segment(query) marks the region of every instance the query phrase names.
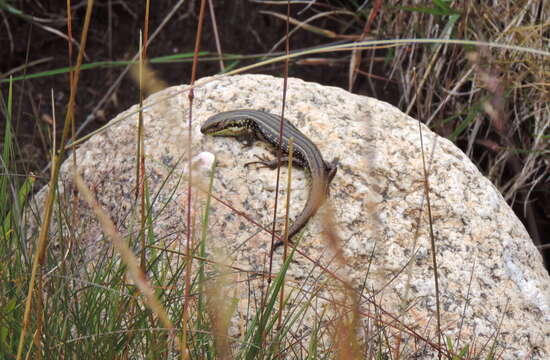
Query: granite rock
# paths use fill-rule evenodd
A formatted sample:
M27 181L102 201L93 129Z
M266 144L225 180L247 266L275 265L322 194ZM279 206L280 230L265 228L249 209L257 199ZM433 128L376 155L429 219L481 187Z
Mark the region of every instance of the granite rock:
M316 143L327 161L339 158L339 170L331 185L329 201L307 227L289 271L289 288L311 291L314 300L294 296L288 307L299 306L308 299L318 309L308 310L297 332L306 332L332 296L338 277L363 290L360 300L364 325L372 321L367 314L375 314L372 299L388 314L393 314L405 324L435 343L435 293L430 234L424 190L424 180L420 136L421 129L429 177L430 198L438 268L442 327L445 337L481 348L496 337L496 352L506 359L527 358L550 359L550 279L543 266L541 258L523 226L495 187L453 143L438 136L393 106L371 98L355 95L338 88L323 86L290 78L284 116ZM204 136L199 132L200 124L218 112L245 108L280 113L283 80L262 74L200 79L194 93L191 157L202 151L214 153L218 164L214 181L214 194L233 208L213 199L208 237L209 248L224 252L232 265L246 271L265 272L271 236L248 219L270 228L274 206L275 170L242 166L259 155L271 154L270 149L260 142L248 149L234 139ZM154 233L167 247L182 248L186 233L187 191L188 98L186 86L174 86L147 98L144 114L145 125L146 171L151 193L157 194L153 206L156 218ZM134 203L137 108L133 107L115 118L108 129L92 137L77 150L78 169L122 232L132 228ZM103 235L90 210L82 202L80 212L82 227L79 232L89 262L107 245L101 240ZM292 221L306 202L308 180L304 170L294 168L289 216ZM249 307L250 291L259 291L263 285L259 282L254 286L237 290L238 310L245 313ZM279 209L285 208L287 169L281 168ZM62 166L63 195L71 186L71 160ZM334 259L339 250L327 242L335 233L340 240L344 264ZM197 187L194 193L192 215L200 215L202 192ZM431 358L435 352L420 342L418 357ZM275 254L275 270L282 264L280 248ZM199 170L192 174L198 182L207 180ZM284 212L280 210L277 225L283 224ZM381 315L389 324L396 319Z

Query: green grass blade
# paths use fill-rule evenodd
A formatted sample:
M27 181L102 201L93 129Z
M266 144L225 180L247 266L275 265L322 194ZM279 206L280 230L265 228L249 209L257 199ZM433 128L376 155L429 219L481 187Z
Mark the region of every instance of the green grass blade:
M264 307L257 313L249 329L253 331L248 333L244 343L251 341L245 356L245 359L250 360L256 359L265 344L262 344L263 338L265 334L270 331L275 323L274 319L270 320L272 314L276 314L274 311L274 307L278 299L279 294L283 285L285 276L289 266L293 258L296 248L293 248L290 254L287 258L270 288L268 300Z
M9 185L10 164L12 163L13 155L13 144L12 121L13 88L13 81L10 76L10 80L8 92L5 131L3 142L1 171L2 171L0 178L0 216L3 216L8 210L7 208L10 191L8 187Z

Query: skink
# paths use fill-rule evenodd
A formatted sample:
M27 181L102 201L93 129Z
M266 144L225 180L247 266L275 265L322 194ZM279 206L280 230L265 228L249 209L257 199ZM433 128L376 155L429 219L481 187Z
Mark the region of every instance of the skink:
M308 171L311 179L308 197L304 208L294 221L289 230L289 240L300 231L315 214L326 198L330 184L337 171L337 159L330 163L325 161L316 145L285 118L282 141L279 145L280 117L266 112L254 110L237 110L219 113L209 118L201 127L201 133L216 136L233 136L249 145L255 140L264 141L276 148L280 146L284 154L288 155L289 138L293 138L293 165L301 167ZM260 161L263 165L274 168L288 162L288 157L284 156L279 164L277 159L270 161ZM275 247L283 244L279 242Z

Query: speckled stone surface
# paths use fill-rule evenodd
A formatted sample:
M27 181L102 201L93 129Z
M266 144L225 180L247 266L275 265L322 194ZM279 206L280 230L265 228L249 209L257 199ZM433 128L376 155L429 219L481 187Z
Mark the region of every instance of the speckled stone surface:
M289 288L319 290L304 320L295 331L302 334L308 331L308 322L316 318L331 296L331 275L321 269L315 261L357 285L366 285L361 301L363 314L375 314L368 300L373 296L386 312L398 314L401 306L408 304L401 320L435 343L435 296L427 213L423 196L424 186L418 122L387 103L349 93L340 89L289 78L285 116L315 142L327 161L339 157L339 170L331 186L330 203L322 212L332 214L343 243L347 266L339 268L326 243L321 213L307 227L299 249L310 258L297 254L289 270ZM475 344L478 352L496 335L497 353L506 359L527 358L550 359L550 279L542 265L542 261L523 226L495 188L457 147L422 126L424 145L431 173L429 179L433 224L437 253L443 332L455 342ZM192 156L204 150L215 154L218 164L214 182L214 194L259 223L269 227L274 205L275 171L254 167L244 168L243 163L255 160L255 155L271 154L267 147L259 143L248 149L233 139L202 136L199 125L216 112L246 108L281 113L282 79L259 75L240 76L202 79L195 92L192 133ZM181 248L186 235L187 145L188 99L185 85L167 89L150 97L145 111L147 171L151 193L159 192L152 209L157 216L154 232L166 247ZM117 116L111 127L83 144L78 151L79 169L122 232L131 228L134 217L133 189L135 184L135 129L137 116L135 107ZM217 200L213 201L208 238L209 248L222 249L232 265L247 271L265 271L271 236ZM88 207L79 210L82 219L81 240L90 260L104 245L101 232ZM304 206L308 183L304 171L294 169L290 219L294 218ZM238 290L239 309L246 313L248 299L257 297L258 284ZM287 170L281 169L280 209L284 208ZM71 161L63 165L63 180L67 189L71 186L70 173ZM419 358L431 358L434 352L419 344ZM306 300L295 295L288 306L298 306ZM193 215L199 216L201 201L194 201ZM275 269L281 265L281 249L275 255ZM205 180L197 170L196 180Z

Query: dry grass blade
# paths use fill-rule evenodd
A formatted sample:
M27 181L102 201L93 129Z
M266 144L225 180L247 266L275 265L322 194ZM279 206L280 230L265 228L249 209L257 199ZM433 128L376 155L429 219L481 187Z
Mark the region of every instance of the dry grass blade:
M300 28L313 33L332 39L356 40L360 37L356 35L346 35L338 34L332 31L314 26L307 23L318 18L332 15L341 14L356 16L354 13L348 11L342 10L337 11L332 11L318 14L310 18L305 21L300 21L293 18L288 18L290 23L297 26L290 34ZM260 11L260 13L273 16L282 20L287 20L287 16L275 12L269 11Z
M217 274L212 280L206 282L205 290L206 302L206 310L211 322L211 327L213 331L214 343L217 358L222 359L229 359L233 358L228 333L233 307L227 294L230 290L231 286L229 280L231 276L228 270L228 267L220 256L217 256L215 266Z
M224 72L225 67L223 59L223 55L219 34L217 22L215 14L214 5L212 0L207 0L209 1L209 5L210 15L212 23L213 33L216 45L216 49L219 57L220 72Z
M332 301L332 305L337 315L333 331L333 340L336 347L335 359L362 359L360 343L358 338L359 322L361 317L359 307L358 294L346 273L339 278L333 277L338 283L337 289L341 292L337 297L340 301ZM337 232L337 228L333 216L334 210L330 208L330 204L325 204L326 209L323 212L323 224L324 230L323 234L328 246L334 254L334 258L342 269L346 267L347 262L344 254L343 241Z
M361 62L361 50L354 49L351 54L349 67L348 82L348 91L352 91L358 72ZM380 0L376 0L368 20L365 24L362 32L358 40L363 41L369 37L367 35L370 33L373 22L380 10L382 4Z
M0 79L8 78L9 76L18 72L25 71L26 71L34 66L40 65L51 61L55 58L52 57L48 57L44 58L28 62L28 63L13 68L2 74L0 74Z
M288 153L287 176L287 193L285 211L286 216L285 217L283 237L284 241L283 254L283 261L286 261L288 254L288 241L289 217L288 217L292 191L291 189L292 183L292 167L293 157L294 139L290 137L288 145ZM286 276L282 280L283 284L281 288L279 299L278 318L278 328L281 328L283 315L282 314L284 304L285 282Z
M139 84L140 88L144 91L145 95L149 95L162 90L168 87L166 83L156 75L154 71L148 63L144 60L142 64L142 62L131 65L130 70L130 74L136 83Z
M188 92L189 109L188 110L188 127L187 140L188 172L187 195L187 212L186 220L187 226L186 249L188 266L185 275L185 283L184 296L185 302L182 317L182 321L185 325L189 317L190 290L191 284L192 258L190 257L193 228L191 219L192 197L192 158L191 154L192 134L192 124L193 114L192 116L194 94L192 86ZM191 78L189 84L194 85L196 77L198 65L198 55L200 47L203 26L205 15L206 0L201 0L196 34ZM185 327L182 332L182 344L187 347L187 330ZM185 347L182 351L182 359L189 359L189 353Z
M363 50L383 47L392 47L407 46L410 44L435 44L439 43L478 46L502 49L515 50L536 55L546 56L550 57L550 51L539 49L523 47L505 44L480 41L445 39L395 39L389 40L364 41L355 43L348 43L310 49L302 51L298 51L288 55L284 55L272 58L236 69L219 76L215 76L203 81L199 80L196 84L185 87L182 91L187 91L198 86L203 86L216 80L223 76L230 76L235 75L283 61L286 59L292 59L314 54L321 54L333 52L348 52L360 47ZM135 113L129 113L127 116L111 121L104 126L78 139L75 144L80 144L94 135L99 133L133 115ZM152 107L174 96L174 94L151 103L143 108L146 109ZM82 125L78 130L77 133L84 129ZM110 95L112 90L110 87L109 93ZM95 111L100 108L96 106ZM105 96L103 100L107 100ZM151 38L150 42L156 33Z
M82 63L93 6L93 0L88 0L87 5L85 20L81 38L82 47L80 47L75 71L71 79L71 88L70 95L59 153L59 155L54 157L52 163L52 176L44 208L44 214L37 247L34 255L31 276L25 306L22 328L19 340L18 349L16 359L20 360L22 356L24 342L30 319L30 314L35 283L39 268L43 261L48 240L48 236L53 210L53 206L56 195L57 183L60 170L61 162L65 152L65 143L68 137L70 124L73 114L80 67Z
M313 16L303 21L298 21L289 17L289 22L297 26L271 47L270 53L274 52L283 42L293 34L299 30L303 29L310 32L320 34L331 39L335 39L356 40L360 38L354 35L341 35L337 34L332 31L324 29L319 28L312 25L308 25L308 23L320 18L336 15L347 15L356 16L355 14L348 11L340 10L338 11L332 11L320 13ZM260 11L260 13L264 13L267 15L271 15L286 21L286 16L274 12L268 11Z
M438 349L438 356L440 360L442 356L441 347L441 339L442 335L441 328L441 314L439 292L439 283L437 259L437 251L433 226L433 220L431 208L429 177L430 172L426 165L426 158L424 148L422 129L422 125L418 122L419 128L419 135L421 147L424 181L424 194L426 201L428 215L432 257L434 280L435 288L436 310L437 329Z

